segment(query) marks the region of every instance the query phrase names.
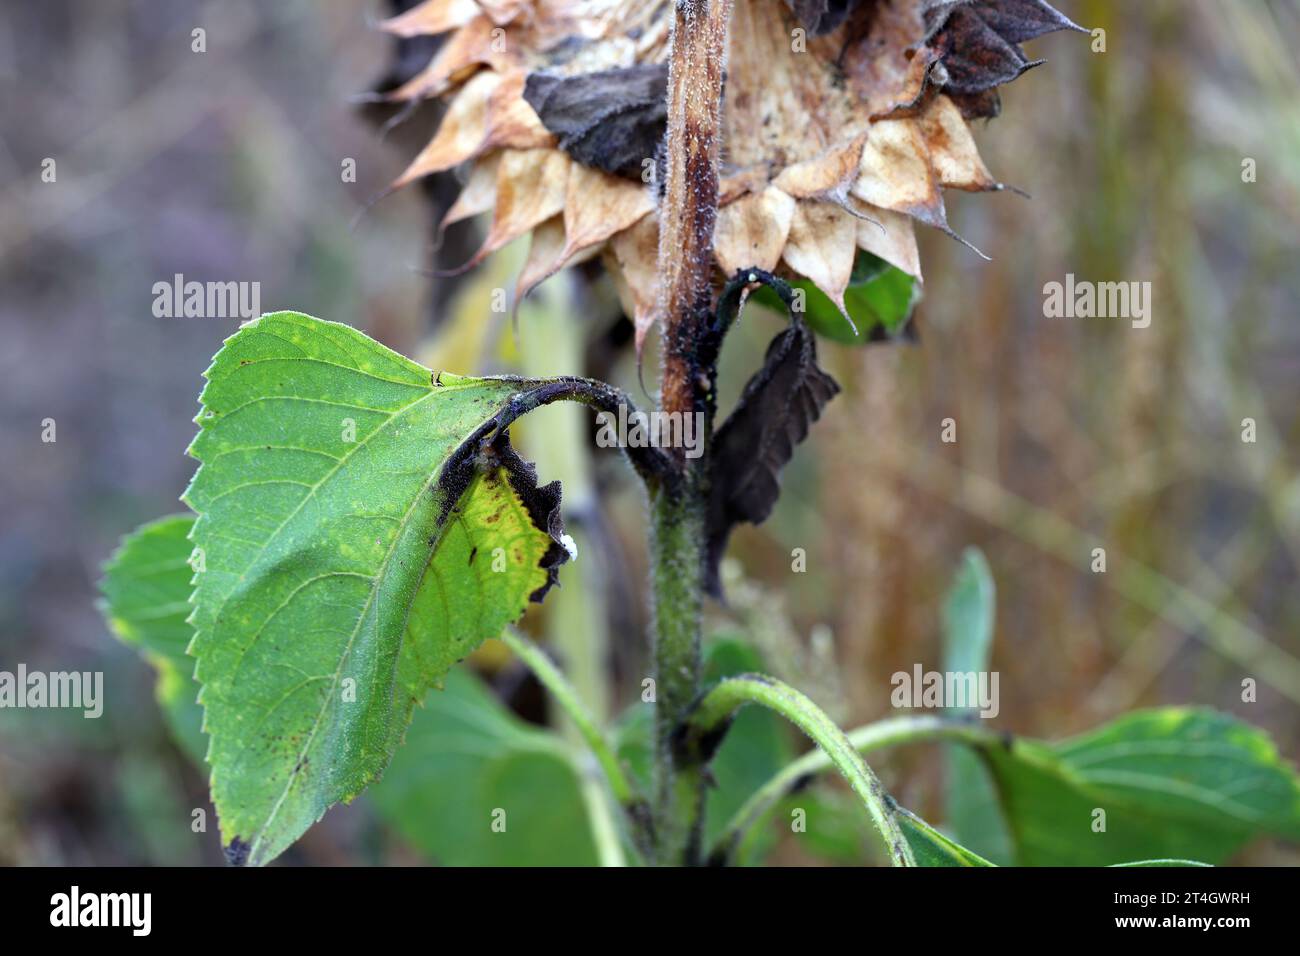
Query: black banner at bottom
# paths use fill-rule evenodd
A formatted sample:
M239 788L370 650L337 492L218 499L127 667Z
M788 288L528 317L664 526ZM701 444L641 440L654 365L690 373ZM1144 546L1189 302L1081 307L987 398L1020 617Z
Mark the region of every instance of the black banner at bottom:
M273 867L262 870L212 869L0 869L0 919L7 943L21 942L31 935L77 935L83 944L95 936L129 944L137 940L323 943L374 943L391 932L488 933L494 943L514 935L560 939L587 924L625 924L633 937L653 936L665 922L689 921L693 935L764 936L776 925L801 926L810 933L849 927L867 946L876 929L941 941L977 937L989 941L1043 940L1043 931L1071 941L1106 936L1153 941L1198 936L1214 945L1231 945L1245 933L1284 930L1294 923L1296 871L1284 869L823 869L695 870L306 869Z

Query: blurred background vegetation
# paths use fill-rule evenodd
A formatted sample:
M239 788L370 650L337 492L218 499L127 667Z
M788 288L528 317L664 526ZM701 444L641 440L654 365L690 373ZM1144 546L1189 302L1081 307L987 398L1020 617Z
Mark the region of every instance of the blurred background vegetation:
M768 524L736 533L727 570L729 605L710 608L710 628L755 646L771 671L803 688L847 727L889 713L890 674L940 666L941 600L968 544L986 553L999 592L992 665L1001 674L1001 727L1050 739L1079 732L1137 706L1210 705L1268 729L1289 760L1300 754L1300 281L1296 238L1300 233L1300 5L1294 0L1060 0L1075 21L1108 31L1105 54L1074 34L1039 39L1029 51L1050 61L1005 90L1003 115L975 134L993 175L1033 195L948 196L951 225L994 260L988 263L937 232L922 236L926 295L917 312L920 344L853 348L822 344L822 360L845 387L786 472L784 496ZM205 779L166 735L153 699L151 669L109 635L94 605L99 568L124 530L180 507L201 370L237 320L153 318L152 284L172 279L260 281L263 309L291 308L353 325L437 368L604 375L641 396L628 325L593 268L554 278L521 309L518 333L489 304L493 288L512 288L522 251L510 248L464 280L430 278L429 267L459 264L475 246L474 223L452 231L435 251L432 224L456 187L444 179L369 206L434 130L436 108L421 110L380 138L384 113L353 98L424 65L428 44L397 47L368 23L390 11L376 2L49 0L7 5L0 17L0 396L0 669L103 670L108 705L99 721L64 711L0 711L0 863L209 863L221 860L215 825L192 834L191 810L207 806ZM587 418L575 410L546 409L519 432L544 477L565 480L566 515L583 553L527 629L550 640L577 684L608 715L636 701L646 668L644 504L618 457L592 450ZM416 862L429 858L365 799L331 812L285 859L301 863ZM1151 281L1155 300L1149 329L1120 320L1043 318L1042 286L1070 274L1097 281ZM905 806L940 817L942 765L933 747L876 758L886 784ZM546 717L540 694L491 643L477 663L501 697L528 720ZM726 354L723 397L736 395L778 324L750 311ZM1296 848L1259 842L1239 862L1297 864ZM788 836L774 849L778 862L807 862L806 848ZM193 27L207 29L207 53L191 52ZM1107 549L1107 572L1091 572L1093 547ZM57 183L40 181L43 158L57 160ZM1258 681L1258 702L1242 702L1242 679ZM807 552L807 572L791 573L792 548ZM44 418L57 421L57 443L40 442ZM943 419L957 422L958 442L940 442ZM1244 418L1257 422L1258 441L1241 441ZM1243 159L1256 160L1257 182L1242 182ZM356 160L357 182L340 181L346 158Z

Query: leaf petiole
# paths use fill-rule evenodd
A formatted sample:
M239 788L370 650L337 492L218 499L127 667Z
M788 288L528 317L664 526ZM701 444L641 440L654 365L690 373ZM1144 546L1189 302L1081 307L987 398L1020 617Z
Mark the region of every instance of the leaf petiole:
M572 722L603 772L615 800L624 809L637 844L644 849L649 844L646 829L648 817L648 804L636 790L627 772L611 744L577 695L572 685L541 647L511 627L506 627L499 638L529 669L550 693Z
M961 742L974 746L985 746L1004 741L1004 736L970 722L935 716L919 715L884 719L858 728L844 735L858 755L902 744L942 740ZM710 859L722 862L729 860L739 846L745 834L780 799L798 788L802 782L835 766L825 750L818 749L809 752L786 766L753 793L732 817L715 842Z
M841 772L866 808L881 836L892 864L896 866L916 866L910 846L900 830L893 803L848 736L807 696L785 683L765 675L746 674L723 680L706 693L687 718L681 743L690 758L706 763L736 711L748 704L759 704L777 712L792 722L818 745L827 762Z

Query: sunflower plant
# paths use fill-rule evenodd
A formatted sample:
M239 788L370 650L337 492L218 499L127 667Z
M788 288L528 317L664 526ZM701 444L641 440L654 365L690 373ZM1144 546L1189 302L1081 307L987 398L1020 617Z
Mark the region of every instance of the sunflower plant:
M207 369L191 454L200 464L182 499L190 510L131 533L106 568L104 608L112 628L158 667L158 697L177 740L208 769L228 860L256 866L277 858L330 808L372 787L378 811L443 862L733 863L762 856L762 823L802 796L808 780L833 768L849 784L846 800L822 796L813 816L871 836L867 859L901 866L1221 861L1259 833L1300 838L1300 782L1261 732L1212 711L1172 709L1134 713L1079 739L1051 744L992 730L970 714L907 715L844 732L807 694L763 672L744 642L702 650L702 607L723 591L718 569L734 527L769 517L783 468L839 387L817 361L818 338L855 343L904 335L922 282L915 223L949 232L943 192L1003 190L978 156L969 123L1000 113L999 88L1035 65L1020 44L1077 25L1041 0L426 0L382 25L397 37L441 37L428 67L384 95L394 103L445 100L442 125L393 187L456 169L464 187L441 224L490 213L486 236L467 268L524 236L530 245L516 284L516 300L568 266L599 259L634 326L637 353L655 328L662 360L657 412L702 423L698 445L624 442L623 454L649 499L653 671L642 684L648 710L611 724L595 715L551 657L514 627L529 604L543 601L578 551L564 527L560 483L544 483L511 444L511 425L542 405L569 401L624 420L638 412L627 393L589 377L471 376L424 367L347 326L288 311L264 315L231 335ZM941 832L891 799L863 756L882 747L945 740L980 758L950 765L964 795L987 792L977 836ZM533 672L571 724L569 739L520 722L455 665L496 637ZM945 638L954 671L987 667L994 584L981 557L965 557L945 609ZM752 294L788 316L728 417L718 422L718 363L729 331ZM793 724L817 746L800 757L752 716L760 709ZM727 749L743 736L751 758ZM1098 809L1111 821L1095 840Z

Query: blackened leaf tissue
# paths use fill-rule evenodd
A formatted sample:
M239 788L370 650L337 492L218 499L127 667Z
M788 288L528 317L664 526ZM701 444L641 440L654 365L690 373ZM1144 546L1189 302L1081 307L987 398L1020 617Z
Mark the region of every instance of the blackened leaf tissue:
M832 377L817 365L814 334L798 320L771 342L762 368L749 380L735 409L715 434L710 469L711 484L707 528L708 546L707 585L711 593L720 597L719 564L732 528L740 522L759 524L769 516L780 494L779 475L828 402L841 390Z

